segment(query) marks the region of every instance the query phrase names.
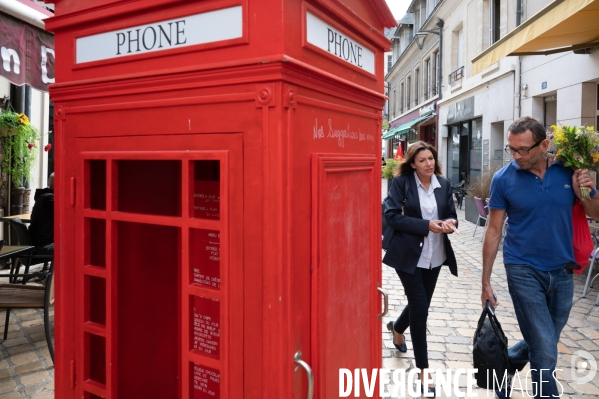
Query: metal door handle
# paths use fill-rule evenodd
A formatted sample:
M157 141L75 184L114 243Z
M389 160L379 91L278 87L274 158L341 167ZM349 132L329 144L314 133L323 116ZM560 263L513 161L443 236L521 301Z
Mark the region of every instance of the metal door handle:
M311 399L313 398L314 388L314 376L311 367L305 362L302 359L301 361L302 353L303 352L299 351L294 355L294 362L299 366L295 368L302 367L306 371L308 379L308 390L306 398Z
M379 292L383 295L384 303L384 310L382 314L378 315L378 319L380 320L380 319L388 314L388 292L382 288L381 287L377 287L378 292Z

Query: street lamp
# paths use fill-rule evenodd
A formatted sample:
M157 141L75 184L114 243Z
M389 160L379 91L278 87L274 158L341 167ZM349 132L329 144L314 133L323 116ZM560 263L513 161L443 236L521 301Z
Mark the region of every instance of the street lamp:
M443 37L442 33L444 24L443 20L439 18L436 24L439 29L431 30L420 30L415 34L414 38L419 49L422 50L427 34L430 33L435 34L439 36L439 64L438 66L439 72L437 76L438 98L441 99L442 97L441 82L442 84L442 55Z

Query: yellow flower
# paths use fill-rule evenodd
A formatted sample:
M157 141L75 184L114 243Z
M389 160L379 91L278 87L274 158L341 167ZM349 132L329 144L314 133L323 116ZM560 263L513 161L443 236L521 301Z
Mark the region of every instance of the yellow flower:
M593 160L593 163L598 163L599 161L599 153L597 152L595 152L590 154Z
M556 157L559 157L563 151L563 149L559 149L556 154Z
M555 129L554 137L554 141L556 144L564 142L567 142L567 140L562 130L560 129Z
M24 114L20 113L18 116L18 118L19 122L25 125L29 125L29 121L28 117Z

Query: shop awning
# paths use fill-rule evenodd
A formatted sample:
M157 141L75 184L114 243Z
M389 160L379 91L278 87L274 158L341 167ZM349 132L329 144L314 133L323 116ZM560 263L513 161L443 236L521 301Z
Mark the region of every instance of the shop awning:
M54 83L54 36L50 33L5 13L0 8L0 75L16 85L27 84L38 90L47 92L49 84Z
M473 74L477 74L506 56L523 55L544 55L599 46L599 0L555 0L487 49L472 60Z
M422 121L431 117L431 113L420 117L389 130L383 134L382 140L388 140L397 135L402 135L407 134L414 125Z

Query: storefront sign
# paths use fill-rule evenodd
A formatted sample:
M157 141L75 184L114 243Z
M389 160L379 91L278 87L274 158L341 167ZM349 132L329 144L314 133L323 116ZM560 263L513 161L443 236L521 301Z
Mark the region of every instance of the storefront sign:
M432 114L435 110L435 103L432 103L419 109L420 116L423 116Z
M16 85L28 84L38 90L47 92L49 84L54 83L54 63L55 59L54 46L54 35L0 12L0 74Z
M323 21L309 12L307 12L306 20L307 28L307 42L347 62L373 74L374 74L374 53L362 44L348 37L348 36L327 24Z
M170 49L233 39L242 37L242 6L237 6L229 8L143 25L82 37L76 39L76 63L80 63L103 60Z
M448 124L464 120L471 119L474 115L474 97L470 97L461 101L448 105L447 123Z

